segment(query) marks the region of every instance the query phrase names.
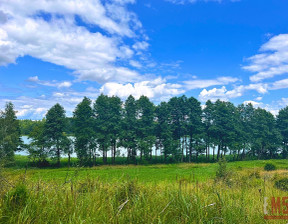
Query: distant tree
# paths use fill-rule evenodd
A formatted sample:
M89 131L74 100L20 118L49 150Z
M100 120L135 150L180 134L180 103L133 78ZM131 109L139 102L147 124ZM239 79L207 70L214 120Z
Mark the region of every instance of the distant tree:
M94 130L97 134L97 143L98 141L100 151L102 151L103 159L103 163L106 164L107 162L107 152L109 148L110 144L109 131L109 97L105 95L101 94L96 100L93 106L93 111L95 119L95 123Z
M164 156L164 161L167 162L167 159L169 155L173 154L174 150L173 152L174 143L172 135L171 118L170 111L171 109L169 104L165 102L161 102L156 108L155 112L156 114L156 123L155 132L157 140L156 145L156 149L160 148Z
M154 109L155 111L154 105L149 99L149 98L145 96L141 96L137 101L137 115L138 119L137 130L138 147L140 150L140 160L141 158L141 161L144 154L146 160L149 160L152 156L152 148L155 142L154 123Z
M13 161L14 157L14 152L20 149L21 148L19 148L22 143L19 122L17 119L15 109L14 111L14 106L11 102L7 102L5 108L4 112L0 111L0 157L1 159L7 161L5 162Z
M239 137L241 139L242 143L242 152L241 157L242 159L245 157L246 153L249 153L252 144L254 140L253 138L252 121L255 109L251 103L250 103L246 105L243 104L239 105L238 104L237 110L239 114L240 117L239 118L242 128L241 133Z
M93 111L91 105L91 100L85 96L84 99L77 105L75 110L73 113L73 127L75 139L75 149L79 160L82 165L92 165L92 158L95 166L96 150L96 134L94 130L94 124L95 122L93 116Z
M45 137L47 140L48 145L51 150L51 154L57 158L57 166L60 166L60 162L61 154L63 148L61 148L62 142L64 138L64 133L66 124L65 119L65 111L63 107L59 104L58 103L53 106L53 107L49 109L46 115L46 120L44 128L44 133Z
M187 100L186 96L182 96L180 97L174 97L169 100L168 103L170 107L171 121L172 132L173 140L177 143L173 153L176 158L178 158L178 156L182 162L184 159L184 137L186 133L187 135L187 119L188 117ZM182 143L181 141L182 138Z
M20 128L22 137L23 135L28 136L29 134L33 129L33 128L37 123L37 121L29 120L30 119L26 119L22 120L19 120Z
M123 118L121 136L121 145L126 148L127 148L127 157L128 161L131 158L134 163L136 163L137 149L137 132L136 134L137 126L137 118L136 120L137 107L135 98L131 95L130 95L125 102L123 114Z
M277 117L277 127L279 130L281 134L282 140L282 146L283 144L282 152L283 158L286 158L288 153L288 106L279 111L279 113Z
M220 158L220 152L222 157L223 154L225 155L233 138L232 136L235 136L235 124L234 115L236 110L235 106L231 103L218 100L214 104L213 108L214 107L212 115L212 124L210 128L211 133L213 137L215 140L215 142L218 146L217 156L217 160Z
M64 153L68 155L68 167L70 167L71 163L71 154L73 154L74 150L74 142L72 138L69 138L64 132L63 140L62 138L61 144L61 148L62 148Z
M109 118L107 122L108 122L108 130L110 141L112 152L112 163L115 163L116 154L117 150L117 142L120 138L121 134L122 116L122 102L120 98L116 96L113 96L108 98L109 100L109 110L108 112Z
M198 100L193 97L189 97L187 101L187 107L188 111L187 116L188 114L187 129L189 137L189 152L188 161L191 162L192 152L193 148L193 144L196 152L196 160L199 153L200 155L205 147L202 147L203 132L202 113L201 104Z
M33 128L30 132L28 136L31 141L29 146L28 147L29 157L35 162L36 159L39 165L44 164L47 160L48 155L49 157L49 152L47 142L47 140L44 133L45 121L45 119L43 119L43 120L35 122L33 126Z
M213 103L209 100L208 100L205 105L205 107L203 110L203 114L204 132L204 136L203 136L205 143L206 153L206 157L209 161L210 147L213 147L213 160L215 160L215 148L213 143L215 143L215 141L212 130L213 130L213 119L214 107Z
M254 111L254 113L251 122L253 130L253 135L252 154L257 155L258 159L265 157L267 158L268 157L273 158L277 153L279 146L281 142L281 135L279 131L276 127L276 120L274 116L269 112L264 109L259 108Z

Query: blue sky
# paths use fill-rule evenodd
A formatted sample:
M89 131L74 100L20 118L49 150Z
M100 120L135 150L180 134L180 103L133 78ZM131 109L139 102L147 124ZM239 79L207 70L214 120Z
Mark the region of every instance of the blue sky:
M0 0L0 108L4 107L6 101L14 102L18 118L41 119L50 107L57 103L62 104L70 117L77 104L86 96L94 100L100 94L117 95L124 100L131 94L138 98L142 95L146 95L155 103L184 94L195 97L203 104L209 99L228 100L236 104L251 102L257 107L262 107L276 114L279 109L288 105L288 12L288 2L284 0L221 0L111 0L107 1L93 0L78 1L74 0Z

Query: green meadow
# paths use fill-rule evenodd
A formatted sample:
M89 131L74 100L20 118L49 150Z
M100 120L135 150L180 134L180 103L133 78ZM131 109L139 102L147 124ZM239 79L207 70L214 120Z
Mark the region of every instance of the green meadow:
M228 162L224 171L225 175L219 177L219 163L192 163L141 165L123 165L87 167L38 168L26 167L28 159L24 156L16 156L15 165L1 169L1 176L0 223L267 223L286 223L285 220L265 221L263 210L264 197L283 197L288 195L285 190L275 187L275 181L288 177L288 160L263 160ZM265 163L273 163L278 169L273 171L264 171ZM66 162L64 158L61 162L65 166ZM270 204L267 209L271 212Z

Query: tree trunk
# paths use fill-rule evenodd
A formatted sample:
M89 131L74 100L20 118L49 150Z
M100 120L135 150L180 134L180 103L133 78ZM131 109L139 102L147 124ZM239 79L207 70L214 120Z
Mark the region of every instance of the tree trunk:
M220 147L221 143L219 143L218 146L217 159L218 161L220 156L220 153L221 145Z
M191 163L192 155L192 137L194 136L190 135L189 144L189 163Z

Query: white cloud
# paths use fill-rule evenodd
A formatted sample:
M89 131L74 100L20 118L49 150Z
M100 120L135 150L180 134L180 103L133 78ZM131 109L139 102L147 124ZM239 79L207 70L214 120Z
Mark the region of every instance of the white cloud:
M130 60L129 63L130 65L136 68L142 68L142 66L139 62L134 60Z
M37 83L37 84L47 86L61 88L68 88L72 86L72 83L69 81L58 82L54 80L52 81L47 81L39 80L38 76L32 76L34 77L29 77L27 80L27 81Z
M132 46L135 50L139 51L140 50L146 50L149 46L149 44L145 41L141 41L143 42L137 42Z
M214 88L210 90L203 89L200 93L199 96L200 101L205 102L210 99L211 101L215 101L218 99L225 101L227 101L231 99L243 96L244 93L249 90L253 90L259 92L257 93L263 94L267 93L268 85L266 84L258 83L260 84L256 84L242 85L234 87L234 89L228 91L224 85L222 88Z
M125 80L127 82L135 80L141 75L132 70L118 66L119 62L132 58L135 50L139 51L147 49L149 45L146 41L146 37L141 29L142 25L138 19L135 13L128 11L126 4L135 3L131 0L125 0L111 1L104 4L99 0L87 0L83 1L71 0L17 0L13 1L7 0L2 0L0 7L0 18L1 22L0 31L0 65L5 65L11 63L15 63L17 58L27 55L74 70L74 74L81 80L89 80L103 82L116 82ZM89 26L79 26L75 18L76 15ZM133 47L125 44L126 37L132 39L134 43ZM96 27L99 28L97 32L92 32L88 29ZM124 73L128 74L125 78L121 77ZM133 80L128 80L131 76Z
M276 81L273 83L272 84L270 88L270 89L274 90L288 88L288 79L284 79L282 80Z
M269 78L273 78L274 76L286 74L288 73L288 34L281 34L272 38L260 48L261 53L248 58L250 65L244 66L244 69L252 72L256 72L256 74L251 76L250 80L254 82L258 82Z
M239 81L239 79L234 77L220 77L216 79L205 80L197 79L196 80L184 81L185 85L185 88L189 90L195 89L206 88L212 86L226 85L231 83L235 83L235 82Z
M252 104L255 108L256 106L256 108L261 106L263 103L250 100L248 101L244 101L243 104L247 105L248 104Z
M145 81L134 83L135 84L130 83L126 84L112 83L107 83L102 86L99 92L109 95L109 96L116 95L123 99L124 98L129 97L127 96L132 95L137 99L143 95L149 97L149 98L157 101L166 100L171 97L177 95L184 93L184 90L183 90L181 85L177 84L166 83L164 79L159 78L152 81Z

